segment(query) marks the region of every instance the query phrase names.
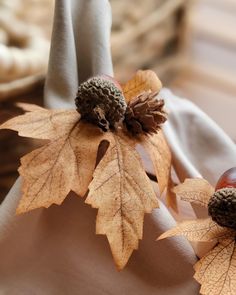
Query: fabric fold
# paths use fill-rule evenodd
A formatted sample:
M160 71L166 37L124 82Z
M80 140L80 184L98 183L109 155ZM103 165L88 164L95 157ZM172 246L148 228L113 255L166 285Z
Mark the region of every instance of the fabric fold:
M144 234L138 250L134 252L125 270L120 273L115 269L106 237L95 235L95 223L97 211L84 204L84 200L71 193L61 206L54 205L47 209L38 209L16 217L15 210L20 198L20 180L18 180L6 197L0 208L0 293L13 295L26 294L46 295L75 294L98 295L107 294L118 295L122 294L149 295L194 295L199 293L199 286L193 279L193 265L196 261L196 256L190 244L183 238L176 238L155 242L157 236L175 225L175 220L164 205L145 217ZM113 71L111 62L110 43L111 12L109 2L105 0L56 0L50 59L45 91L45 104L51 108L71 108L74 104L74 98L79 84L91 76L102 74L112 75ZM180 99L164 89L161 93L165 100L170 111L169 121L164 130L174 155L175 167L181 180L187 177L203 176L214 182L220 171L235 161L236 152L232 143L208 117L188 101ZM209 157L200 158L200 153L209 152ZM205 150L197 140L204 140ZM218 159L222 156L224 163Z
M46 79L45 96L45 103L48 108L68 108L74 105L74 100L79 84L94 75L101 74L113 75L113 71L111 58L110 47L111 15L110 3L106 0L72 1L57 0L55 7L54 20L48 72Z

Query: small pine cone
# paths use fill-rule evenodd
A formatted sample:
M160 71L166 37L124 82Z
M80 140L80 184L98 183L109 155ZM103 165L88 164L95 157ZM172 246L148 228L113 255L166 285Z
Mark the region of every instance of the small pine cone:
M228 187L217 190L215 193L214 193L209 202L208 207L208 212L212 219L221 226L232 228L236 230L236 188Z
M111 78L100 76L91 78L80 85L77 94L75 101L77 111L81 114L81 118L89 122L97 125L104 131L114 127L116 122L118 122L124 117L125 111L127 106L122 92L114 83Z
M146 133L150 134L157 133L160 128L160 125L164 123L167 118L166 114L164 110L164 100L161 99L159 100L156 98L157 92L144 92L135 98L130 101L127 106L124 122L126 126L128 131L135 135Z

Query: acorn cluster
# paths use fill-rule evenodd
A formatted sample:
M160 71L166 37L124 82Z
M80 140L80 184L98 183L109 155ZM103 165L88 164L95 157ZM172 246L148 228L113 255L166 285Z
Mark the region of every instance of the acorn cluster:
M109 76L96 76L88 80L80 85L76 97L75 102L77 110L80 114L82 119L86 121L94 124L101 128L104 131L115 129L116 126L120 121L132 135L147 134L151 134L155 133L160 129L160 125L166 121L166 114L164 110L164 101L156 99L157 93L149 92L145 92L131 100L127 104L120 85L119 83Z

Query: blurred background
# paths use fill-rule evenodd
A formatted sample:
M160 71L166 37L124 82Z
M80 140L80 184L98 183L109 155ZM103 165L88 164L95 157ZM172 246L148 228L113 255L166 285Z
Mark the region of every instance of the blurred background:
M128 0L111 0L113 8L113 31L112 40L113 57L116 76L121 80L125 80L138 68L149 68L155 70L163 82L164 86L171 88L175 93L188 98L198 105L210 116L236 141L235 117L236 103L236 0L199 0L195 1L177 0Z
M177 94L194 102L219 124L232 139L236 141L235 117L236 103L236 0L230 0L110 0L113 14L113 21L111 41L115 75L118 80L122 82L130 78L137 69L153 69L163 81L164 86L170 88ZM43 105L43 87L47 67L52 23L54 0L0 0L0 123L21 112L14 105L18 100ZM33 149L35 141L17 137L15 133L10 131L0 131L0 199L6 194L16 178L19 159L22 155Z

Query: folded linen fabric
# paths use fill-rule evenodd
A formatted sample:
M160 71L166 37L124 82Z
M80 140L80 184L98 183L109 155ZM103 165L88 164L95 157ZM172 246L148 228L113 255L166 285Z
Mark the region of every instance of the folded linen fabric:
M192 265L196 262L196 256L192 248L184 238L177 238L156 242L157 236L174 225L175 221L164 205L145 217L144 234L138 250L134 252L126 268L121 273L115 269L105 236L95 236L95 220L96 212L83 203L83 200L72 194L68 196L61 206L52 206L48 209L38 209L16 217L15 212L20 196L21 179L18 179L0 207L0 294L34 294L38 295L65 294L89 294L93 295L108 294L127 294L194 295L199 293L199 287L192 277L193 273ZM57 0L56 2L50 60L45 92L45 104L51 108L65 108L73 106L78 85L89 77L98 74L113 74L109 43L111 20L110 6L108 0ZM170 114L169 122L164 130L174 156L176 170L180 178L203 176L214 182L223 169L233 165L236 160L236 149L228 137L203 113L194 105L171 94L168 90L164 89L160 94L166 101ZM197 214L206 214L197 208ZM190 134L194 137L191 141Z

